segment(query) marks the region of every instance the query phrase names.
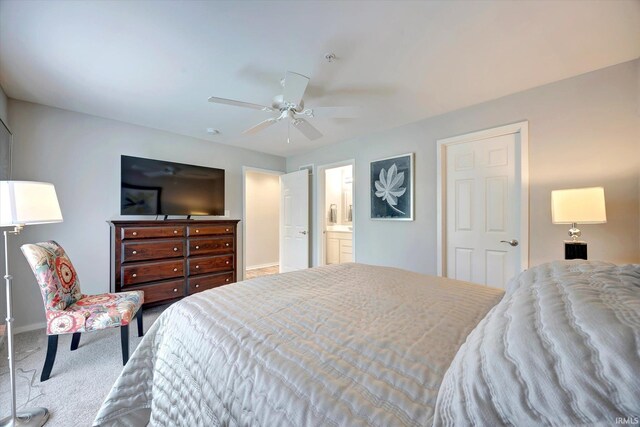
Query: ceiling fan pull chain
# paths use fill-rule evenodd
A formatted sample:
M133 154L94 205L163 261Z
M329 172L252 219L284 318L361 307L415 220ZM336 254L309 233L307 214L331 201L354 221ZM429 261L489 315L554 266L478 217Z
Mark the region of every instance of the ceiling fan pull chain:
M288 125L287 141L288 145L290 142L290 130L291 122L292 121L288 120L288 124L287 127Z

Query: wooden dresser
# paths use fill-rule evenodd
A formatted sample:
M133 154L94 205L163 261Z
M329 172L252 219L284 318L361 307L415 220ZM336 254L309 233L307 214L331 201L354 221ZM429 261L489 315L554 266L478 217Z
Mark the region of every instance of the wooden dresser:
M118 221L109 221L111 228L111 292L141 290L145 292L145 306L174 301L194 293L235 282L237 278L237 225L240 220L175 220L153 221Z

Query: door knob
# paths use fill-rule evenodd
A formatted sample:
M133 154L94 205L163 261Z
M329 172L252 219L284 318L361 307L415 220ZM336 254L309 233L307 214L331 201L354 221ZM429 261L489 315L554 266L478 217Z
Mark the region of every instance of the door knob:
M512 239L514 240L502 240L499 242L503 243L507 243L513 247L519 246L517 245L519 244L518 240Z
M298 233L305 235L307 234L307 231L301 231Z

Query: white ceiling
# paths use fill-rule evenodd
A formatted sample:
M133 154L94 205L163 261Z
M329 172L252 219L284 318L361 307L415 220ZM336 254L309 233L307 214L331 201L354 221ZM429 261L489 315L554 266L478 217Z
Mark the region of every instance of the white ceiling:
M400 125L640 57L640 1L361 1L164 1L0 1L0 84L10 97L285 156ZM286 144L286 125L282 122L257 135L243 136L241 131L269 117L269 113L206 102L209 95L269 105L272 97L281 92L279 81L288 69L311 77L311 85L304 100L308 106L356 105L365 108L360 119L309 119L325 136L311 143L291 128L292 144ZM221 129L219 136L207 136L206 127ZM330 64L323 57L331 51L339 58Z

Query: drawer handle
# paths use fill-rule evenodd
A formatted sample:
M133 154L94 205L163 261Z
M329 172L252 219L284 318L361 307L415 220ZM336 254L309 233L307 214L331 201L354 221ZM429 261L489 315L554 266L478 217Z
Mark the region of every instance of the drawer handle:
M195 288L199 288L199 284L197 284L196 283Z
M132 234L134 236L138 235L136 234L138 233L134 231Z
M229 264L230 262L231 261L226 261L226 264Z
M195 249L199 249L200 248L197 244L195 247Z
M228 228L226 228L226 232L229 232L231 230Z
M196 265L195 268L198 269L199 269L199 265Z
M179 248L175 247L173 249L174 252L178 251L178 249Z
M226 247L229 247L230 244L228 243L226 243Z
M176 272L179 270L176 268L174 268L173 271Z
M134 255L138 254L136 253L138 252L134 250L132 253Z
M137 277L137 275L138 274L134 273L132 275L133 278Z
M176 234L179 232L176 230L174 230L173 233Z
M174 293L178 291L177 288L174 288L173 291Z
M199 229L196 229L195 232L198 233L199 233Z
M228 282L231 280L228 278L224 281Z

